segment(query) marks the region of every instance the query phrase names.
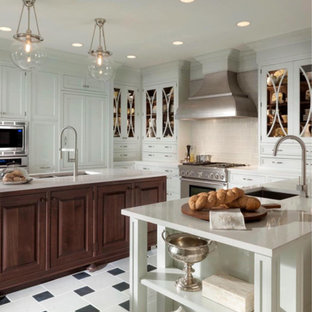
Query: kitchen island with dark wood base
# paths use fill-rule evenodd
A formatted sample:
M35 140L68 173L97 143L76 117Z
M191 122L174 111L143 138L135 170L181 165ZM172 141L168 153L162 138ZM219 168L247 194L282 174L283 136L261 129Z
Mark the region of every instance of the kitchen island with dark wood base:
M77 177L74 182L73 177L33 180L29 185L0 186L0 293L2 294L42 282L78 270L91 264L96 265L110 262L125 257L129 256L129 219L121 214L121 209L126 208L166 201L166 177L159 174L148 174L136 171L113 169L107 169L98 174ZM156 226L148 226L148 246L156 244Z

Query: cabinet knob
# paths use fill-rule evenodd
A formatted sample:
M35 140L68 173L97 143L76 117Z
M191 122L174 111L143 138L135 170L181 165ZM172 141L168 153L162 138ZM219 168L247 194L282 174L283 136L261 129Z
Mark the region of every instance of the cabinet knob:
M40 201L42 203L46 201L46 198L41 198Z

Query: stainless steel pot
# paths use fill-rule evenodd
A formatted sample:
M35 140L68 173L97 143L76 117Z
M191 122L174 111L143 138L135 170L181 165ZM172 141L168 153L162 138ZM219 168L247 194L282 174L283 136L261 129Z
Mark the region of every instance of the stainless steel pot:
M186 291L197 291L201 290L201 281L197 279L192 276L193 268L192 270L192 265L205 259L209 252L209 245L213 243L212 241L208 241L204 239L188 234L184 233L177 233L168 235L167 231L163 231L162 235L163 239L167 242L168 246L168 251L171 257L176 260L184 263L184 267L185 275L176 281L176 287Z
M212 157L212 155L196 155L196 162L200 163L205 162L210 162Z

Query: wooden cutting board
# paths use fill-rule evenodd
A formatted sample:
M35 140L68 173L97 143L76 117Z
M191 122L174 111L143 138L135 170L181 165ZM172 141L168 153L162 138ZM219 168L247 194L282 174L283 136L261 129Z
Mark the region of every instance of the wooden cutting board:
M256 211L247 211L243 209L241 209L241 211L244 217L246 223L247 222L259 221L262 219L267 215L267 211L264 207L260 206ZM186 204L182 205L181 210L183 214L204 220L209 221L209 213L210 209L204 209L199 211L195 211L191 210L187 202Z

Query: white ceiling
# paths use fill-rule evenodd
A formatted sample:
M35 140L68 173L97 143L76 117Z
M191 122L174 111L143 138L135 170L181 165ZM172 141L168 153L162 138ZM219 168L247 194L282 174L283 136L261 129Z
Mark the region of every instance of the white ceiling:
M40 30L45 39L45 46L60 50L81 54L87 54L93 29L93 18L98 17L104 17L107 21L105 28L108 49L113 52L115 60L136 67L144 67L180 59L190 59L195 56L222 49L233 48L243 49L246 43L311 27L311 0L197 0L190 4L184 4L177 0L37 0L36 5L39 21ZM23 0L0 0L0 26L10 26L14 31L10 33L0 32L0 38L10 38L16 29ZM251 26L246 28L239 28L234 25L241 20L251 20ZM71 42L80 42L84 44L84 48L76 49L71 46ZM170 43L175 40L185 41L183 46L174 46ZM134 60L126 59L127 54L133 54L138 57Z

